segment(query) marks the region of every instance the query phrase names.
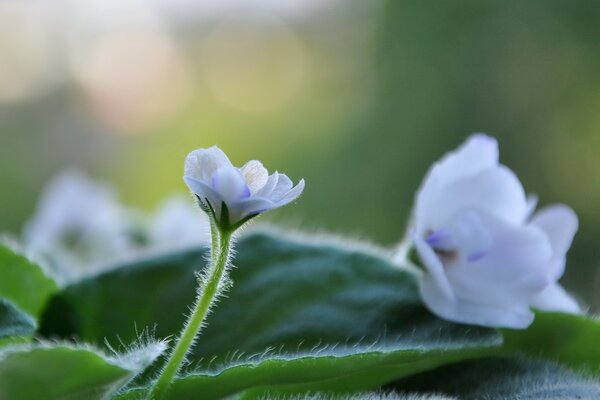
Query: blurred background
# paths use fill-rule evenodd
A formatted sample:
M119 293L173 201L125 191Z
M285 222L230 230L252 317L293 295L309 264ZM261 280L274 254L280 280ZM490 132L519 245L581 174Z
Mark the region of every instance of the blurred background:
M187 191L181 179L184 156L192 149L218 144L238 165L254 157L270 168L286 172L293 179L306 178L306 192L297 204L262 219L302 229L341 232L391 246L402 237L416 189L431 163L477 130L492 134L500 140L502 161L516 171L528 190L539 195L541 206L555 202L569 203L580 216L580 229L571 252L564 284L596 310L600 308L600 2L593 0L420 1L271 0L0 0L0 230L19 234L34 211L45 184L64 168L80 168L96 179L115 185L121 203L143 210L153 210L168 194Z

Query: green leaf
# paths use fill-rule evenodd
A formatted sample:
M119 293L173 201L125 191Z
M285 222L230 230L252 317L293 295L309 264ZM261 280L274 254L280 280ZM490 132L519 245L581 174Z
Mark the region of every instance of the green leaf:
M547 361L518 358L490 358L488 359L467 361L446 366L401 380L390 386L399 391L431 393L436 392L458 397L462 400L504 400L585 399L600 399L600 383L583 377L563 367Z
M325 389L336 391L366 390L397 378L459 360L482 356L500 344L502 338L493 330L455 324L436 318L422 306L413 275L392 265L373 250L357 245L346 246L317 244L265 234L255 234L243 238L237 246L236 269L232 270L233 287L215 308L193 354L190 368L201 372L177 381L173 387L172 398L184 398L202 393L204 399L218 398L254 387L269 385L284 385L292 391ZM135 326L156 326L156 335L163 337L178 334L183 324L183 315L193 301L196 284L194 272L204 265L205 251L194 250L186 253L175 254L124 267L70 287L54 298L43 320L42 332L47 335L77 336L84 340L99 343L106 337L110 342L118 336L126 340L135 336Z
M105 399L113 395L136 375L142 371L162 354L166 347L164 342L151 340L145 331L139 340L120 353L111 349L112 354L108 356L91 348L64 344L43 344L7 347L0 354L0 399L37 400L43 399L80 400Z
M36 324L32 317L28 315L19 309L11 302L5 299L0 299L0 338L4 338L14 336L26 336L33 335L36 328Z
M219 399L252 388L272 387L280 393L296 393L320 391L343 392L352 392L375 388L401 377L407 376L450 363L468 359L486 356L485 348L469 348L465 346L457 349L389 349L359 350L346 356L342 356L333 352L326 352L320 356L288 355L280 358L274 357L255 363L248 363L241 365L230 365L215 373L195 373L175 380L166 398L173 400L191 398L200 395L208 399Z
M0 297L7 298L25 312L37 319L40 315L45 307L50 297L57 289L55 282L52 279L45 275L41 268L31 262L23 256L16 253L12 250L4 245L0 244Z
M378 392L366 392L351 394L321 393L309 393L282 397L281 395L267 393L246 395L240 398L240 400L260 399L261 400L347 400L455 400L455 399L441 395L405 394L401 394L393 392L386 392L380 391Z
M560 362L572 368L591 373L600 379L600 324L598 320L579 315L559 313L537 312L534 323L525 331L506 330L502 332L505 339L504 351L508 354L515 352L521 352L536 357L541 357Z
M62 399L77 400L100 399L109 392L114 390L131 378L132 371L119 366L113 361L89 349L75 348L68 346L57 346L55 347L37 347L23 350L11 351L7 350L0 354L0 399L38 400L43 399Z

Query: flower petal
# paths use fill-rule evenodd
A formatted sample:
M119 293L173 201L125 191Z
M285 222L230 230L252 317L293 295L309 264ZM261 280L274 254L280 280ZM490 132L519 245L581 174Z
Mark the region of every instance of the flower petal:
M497 307L455 299L445 296L431 276L425 275L420 278L419 285L421 296L427 308L435 314L442 318L461 323L492 327L501 327L517 329L523 329L529 326L532 322L534 318L534 314L530 311L528 305L518 303L511 307Z
M497 166L499 157L498 152L498 146L495 139L483 134L474 134L463 144L456 150L448 153L441 160L434 164L428 172L417 194L415 211L419 218L427 213L428 206L437 199L439 199L440 191L445 187L455 181L470 176L475 175L483 171Z
M259 214L285 205L299 197L304 188L304 180L301 180L300 182L280 199L276 201L268 197L263 197L253 196L238 203L234 207L239 210L240 219L244 218L253 214Z
M496 139L487 135L481 133L472 135L456 150L447 154L438 162L433 166L430 175L435 175L435 178L447 183L460 179L466 176L477 174L487 169L494 167L498 165L499 155L498 145Z
M230 215L232 222L234 217L231 213L235 214L236 219L240 220L249 216L262 213L278 207L277 205L270 200L265 198L250 197L239 202L235 203L230 206Z
M432 280L443 294L446 297L454 299L455 295L448 281L444 267L441 261L430 246L418 235L413 235L413 241L416 249L423 264L427 271L426 275L431 276Z
M498 217L515 224L524 222L527 212L527 199L523 188L520 182L513 172L504 166L485 170L476 175L465 177L449 184L444 189L439 191L437 198L431 198L430 203L423 205L423 223L430 229L438 229L445 226L459 211L471 208L489 211Z
M578 218L574 211L570 208L564 205L560 204L546 207L534 215L530 223L536 226L543 230L549 237L555 257L564 257L571 245L574 236L578 228Z
M572 297L566 292L562 286L557 283L553 283L546 288L543 292L536 296L531 305L533 307L543 311L552 311L577 314L582 312L578 304L573 297Z
M277 202L283 198L293 187L293 183L290 178L286 175L282 173L278 173L278 179L276 184L272 191L268 197Z
M227 205L232 204L244 198L248 198L251 194L240 171L233 167L222 167L215 171L211 178L211 186L215 191L219 193Z
M538 196L534 194L528 194L527 197L527 206L526 219L529 219L533 214L538 204Z
M552 252L550 244L545 234L535 226L517 226L510 224L490 213L478 211L478 215L491 236L493 244L485 254L478 258L459 262L446 268L447 277L457 296L467 301L499 306L499 305L510 306L520 302L528 302L544 288L551 281L546 267L551 260Z
M478 213L472 210L466 210L456 215L456 216L444 231L448 237L445 248L440 248L443 250L456 252L455 258L457 262L465 263L474 261L486 255L489 251L493 244L493 238L488 228L483 222L481 217L479 217ZM432 246L437 249L439 247Z
M212 207L217 217L221 215L221 205L224 200L222 196L218 193L210 186L204 182L189 176L184 176L184 180L187 185L194 194L199 197L204 201L208 201Z
M284 194L284 196L280 199L276 203L278 207L285 205L295 200L301 195L303 191L305 186L305 182L302 178L297 185Z
M251 160L244 165L240 170L251 193L254 194L262 188L264 187L267 182L269 177L268 172L260 161L255 160Z
M208 182L216 170L223 167L233 167L230 161L223 151L221 151L217 146L213 146L208 149L198 149L191 152L186 158L184 168L184 175Z
M277 184L278 183L280 174L276 172L271 175L268 178L266 182L262 188L255 193L253 194L257 197L270 198L273 191Z

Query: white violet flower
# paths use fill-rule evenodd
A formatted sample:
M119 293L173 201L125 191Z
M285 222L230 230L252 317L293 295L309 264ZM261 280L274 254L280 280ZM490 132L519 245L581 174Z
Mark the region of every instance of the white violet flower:
M305 187L302 179L295 187L287 175L276 172L270 175L260 162L255 160L250 161L240 168L234 167L227 157L218 147L214 146L208 149L198 149L191 152L187 157L185 164L184 180L209 214L213 214L217 224L227 229L236 228L251 218L266 211L280 207L293 201L299 197Z
M149 229L149 233L150 245L155 248L172 250L196 247L202 246L207 248L210 244L210 224L207 216L193 204L187 196L179 195L173 195L162 202L150 220Z
M420 293L427 307L438 316L452 321L494 327L524 328L530 325L534 317L530 307L549 311L580 312L579 306L556 281L564 274L566 255L578 226L577 216L569 207L562 205L548 206L531 217L536 200L528 199L520 182L512 171L499 163L498 146L494 138L481 134L474 134L461 147L445 156L431 168L417 194L410 234L411 239L425 271L419 279Z
M30 253L48 262L55 273L55 278L60 281L72 281L100 271L108 266L114 261L133 251L137 247L131 233L137 222L137 214L122 207L118 201L112 187L93 180L79 170L66 170L54 178L43 191L35 213L24 227L23 242Z

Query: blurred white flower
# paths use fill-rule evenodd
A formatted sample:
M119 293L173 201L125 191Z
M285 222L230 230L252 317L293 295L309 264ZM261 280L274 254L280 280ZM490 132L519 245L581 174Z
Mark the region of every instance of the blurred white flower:
M438 316L458 322L497 327L526 328L534 319L530 306L546 310L579 313L578 305L557 282L564 272L566 255L578 226L577 217L571 209L563 205L547 207L529 219L535 205L533 201L528 201L521 183L512 171L499 163L497 142L494 138L481 134L472 135L458 150L449 153L432 167L417 194L410 235L418 255L425 269L419 281L420 291L426 306Z
M218 147L214 146L208 149L198 149L190 153L185 162L184 180L190 189L198 198L209 213L213 213L217 223L227 229L234 229L256 215L292 202L299 197L305 187L303 178L295 187L287 175L276 172L270 175L260 162L255 160L250 161L240 168L234 167L226 155Z
M66 170L50 181L41 196L36 212L25 225L22 242L28 253L48 267L54 278L60 283L64 284L111 269L114 265L159 252L172 251L210 245L210 224L207 216L195 207L192 201L182 195L175 195L164 201L153 214L148 215L139 210L121 205L112 187L91 179L79 170Z
M211 240L210 233L210 224L207 215L199 210L189 198L175 195L169 198L161 204L151 220L149 237L152 247L166 249L182 248L202 246L208 246Z
M110 187L93 181L80 171L69 170L62 173L51 181L43 192L34 216L26 223L23 234L23 241L29 252L47 260L58 275L59 281L71 281L98 271L105 265L126 255L136 247L136 227L137 221L135 213L121 207Z

